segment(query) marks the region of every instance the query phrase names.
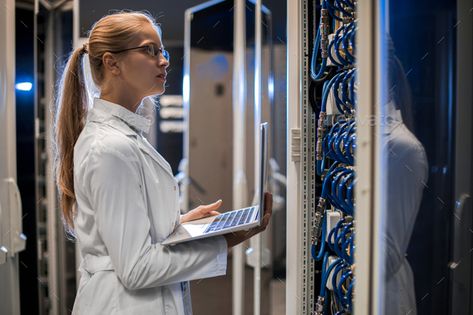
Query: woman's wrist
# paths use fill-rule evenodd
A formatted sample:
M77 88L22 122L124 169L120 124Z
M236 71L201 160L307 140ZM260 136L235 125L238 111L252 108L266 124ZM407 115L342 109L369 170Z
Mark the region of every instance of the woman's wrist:
M227 245L228 249L229 249L245 241L250 238L254 235L257 234L251 231L243 231L235 232L227 234L224 235L226 242L227 240Z
M227 234L223 235L227 243L227 246L228 250L229 250L236 245L233 239L232 238L232 234L230 233L231 234Z

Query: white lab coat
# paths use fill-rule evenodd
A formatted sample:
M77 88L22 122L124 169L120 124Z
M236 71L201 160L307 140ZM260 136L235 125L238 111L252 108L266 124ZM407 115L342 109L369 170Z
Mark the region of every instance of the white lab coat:
M226 274L227 246L223 236L180 244L170 247L160 245L179 223L180 215L177 183L167 162L149 143L141 134L148 131L152 121L119 105L95 98L93 108L89 111L86 124L74 148L74 185L77 202L77 214L74 220L76 237L83 259L80 266L81 278L72 314L94 315L117 314L192 314L188 280L217 276Z
M386 185L386 215L384 244L385 254L385 272L384 315L417 315L415 290L413 272L407 259L406 254L422 198L422 194L428 177L428 167L427 158L423 146L404 124L399 110L394 109L394 104L388 104L389 112L383 140L383 153L386 158L385 162L387 170Z

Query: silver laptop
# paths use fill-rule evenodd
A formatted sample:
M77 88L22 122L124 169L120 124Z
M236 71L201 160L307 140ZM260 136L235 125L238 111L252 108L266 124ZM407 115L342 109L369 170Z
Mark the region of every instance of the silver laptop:
M266 178L268 135L268 122L260 124L260 163L259 186L256 193L259 201L258 205L226 212L216 216L208 217L188 222L178 225L174 232L161 244L163 245L172 245L187 241L205 238L241 230L247 230L261 224L264 208L263 202L264 196L264 190Z

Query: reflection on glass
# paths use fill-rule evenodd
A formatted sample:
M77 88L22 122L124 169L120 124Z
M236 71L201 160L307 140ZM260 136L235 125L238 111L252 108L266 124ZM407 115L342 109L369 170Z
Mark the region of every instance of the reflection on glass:
M385 118L383 128L383 142L382 153L385 160L386 169L385 188L386 202L384 246L385 254L385 292L384 296L385 314L397 315L402 314L416 315L416 299L413 272L406 256L422 198L424 187L428 177L428 164L426 154L423 146L413 133L413 124L411 94L408 82L402 64L396 55L392 41L388 39L388 85L389 91L385 108Z
M381 40L380 45L384 67L381 93L387 100L380 103L385 112L384 124L380 143L384 144L382 173L383 191L381 200L385 202L382 212L385 238L383 264L385 270L383 301L385 314L454 315L472 314L473 281L473 235L471 231L473 221L471 205L467 200L461 207L456 204L463 194L471 195L471 155L472 133L470 128L472 119L471 109L472 41L473 19L471 0L448 1L408 0L389 1L383 0L383 16L379 22L384 34L389 33L390 39Z

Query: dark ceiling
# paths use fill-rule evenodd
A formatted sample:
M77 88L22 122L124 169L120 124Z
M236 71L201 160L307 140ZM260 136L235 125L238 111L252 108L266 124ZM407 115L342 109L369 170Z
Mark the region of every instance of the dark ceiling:
M184 13L186 9L207 2L200 0L175 0L171 1L157 0L153 1L145 0L122 0L106 1L80 0L80 24L81 36L86 36L87 32L96 20L108 13L118 10L126 9L133 10L145 10L154 16L163 29L163 38L168 45L178 45L183 42L184 32ZM276 42L285 42L286 38L286 0L266 0L262 2L267 8L271 10L273 19L273 37Z

